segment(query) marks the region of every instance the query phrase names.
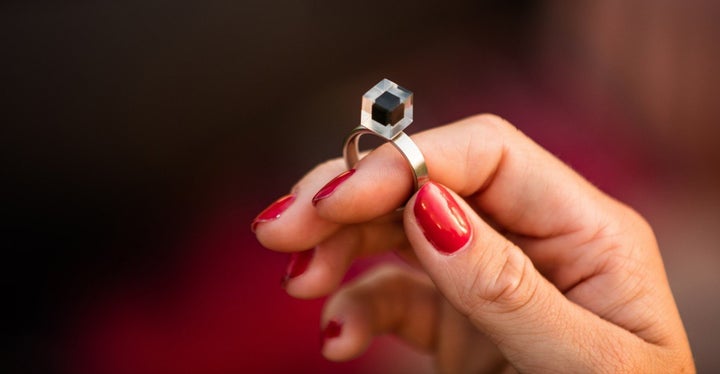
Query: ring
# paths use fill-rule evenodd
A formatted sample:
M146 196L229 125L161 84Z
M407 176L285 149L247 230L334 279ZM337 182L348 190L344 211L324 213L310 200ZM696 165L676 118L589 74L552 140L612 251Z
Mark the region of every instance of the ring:
M387 79L383 79L363 95L362 100L361 118L360 125L353 129L345 140L343 153L348 169L353 168L360 158L359 151L359 138L365 134L372 134L392 143L407 161L413 174L413 186L415 191L429 180L428 172L424 157L421 151L408 135L402 131L413 122L413 93L406 89Z

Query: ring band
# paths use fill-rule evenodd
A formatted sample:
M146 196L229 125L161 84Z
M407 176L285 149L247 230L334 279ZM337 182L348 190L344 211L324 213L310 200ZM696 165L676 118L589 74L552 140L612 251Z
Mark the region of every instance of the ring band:
M402 155L409 164L413 174L413 189L416 190L428 181L428 174L423 155L417 146L406 133L401 132L394 138L389 140ZM343 154L348 168L352 168L360 160L358 144L360 136L366 134L378 135L362 126L357 126L346 139Z
M353 167L360 160L359 149L359 138L366 134L372 134L392 143L408 163L413 175L413 187L415 191L429 180L427 167L422 152L407 134L402 131L412 123L413 117L413 93L389 80L384 79L362 96L361 124L352 130L345 140L343 151L344 158L349 169Z

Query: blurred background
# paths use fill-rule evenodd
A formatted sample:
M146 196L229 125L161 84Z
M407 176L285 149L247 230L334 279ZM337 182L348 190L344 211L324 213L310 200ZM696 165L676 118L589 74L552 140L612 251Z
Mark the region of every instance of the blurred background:
M480 112L492 112L505 117L603 189L636 208L653 224L700 372L720 371L716 345L720 330L720 70L720 3L709 1L473 1L451 0L435 3L369 0L358 3L327 1L24 1L9 0L0 4L0 158L2 181L2 323L2 372L55 373L193 373L276 372L431 373L431 359L383 337L363 357L346 364L327 363L319 354L319 314L323 300L302 301L290 299L279 286L288 256L261 249L248 228L252 218L318 162L340 156L342 138L359 120L360 95L382 78L389 78L415 92L415 132Z

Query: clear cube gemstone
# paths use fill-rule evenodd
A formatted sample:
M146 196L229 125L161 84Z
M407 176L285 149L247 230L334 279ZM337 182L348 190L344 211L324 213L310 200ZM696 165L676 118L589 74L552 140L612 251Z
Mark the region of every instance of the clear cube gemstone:
M381 81L363 95L362 100L361 125L368 128L380 130L389 137L400 132L412 122L413 118L413 93L406 89L387 79Z

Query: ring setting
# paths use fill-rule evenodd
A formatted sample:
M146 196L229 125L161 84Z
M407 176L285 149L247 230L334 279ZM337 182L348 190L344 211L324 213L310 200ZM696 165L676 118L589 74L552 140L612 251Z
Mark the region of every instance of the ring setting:
M352 168L360 160L359 147L359 139L362 135L369 134L379 137L386 141L391 142L407 161L413 174L413 186L415 191L428 180L428 173L423 154L412 140L404 131L413 121L413 93L406 89L387 79L383 79L364 94L362 98L361 117L360 125L353 129L346 139L344 144L343 155L348 168Z

